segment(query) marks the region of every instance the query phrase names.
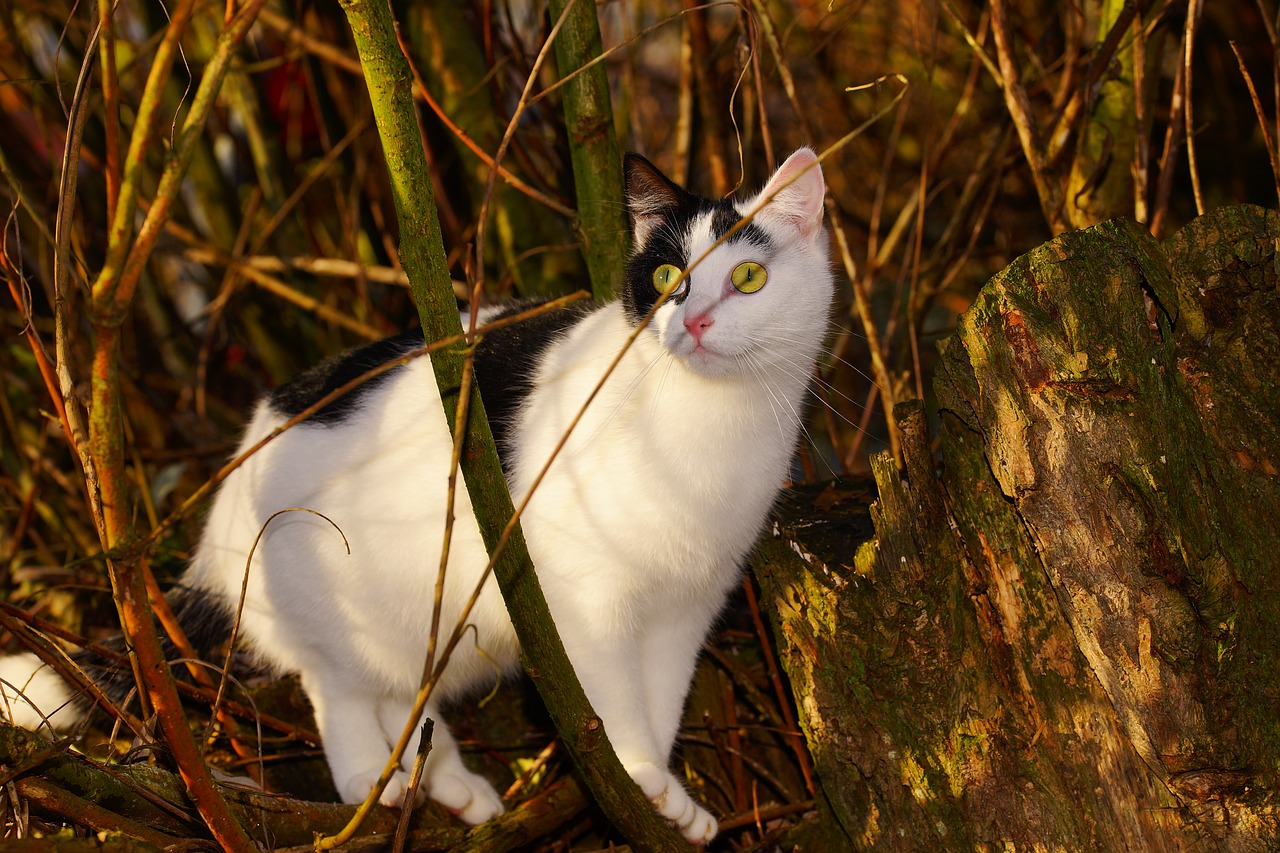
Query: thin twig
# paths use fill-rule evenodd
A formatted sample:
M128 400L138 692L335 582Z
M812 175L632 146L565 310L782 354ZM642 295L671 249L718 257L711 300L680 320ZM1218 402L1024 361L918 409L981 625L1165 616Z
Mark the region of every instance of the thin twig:
M253 23L266 0L247 0L235 17L219 37L218 44L205 68L190 109L174 144L151 205L116 280L103 281L107 267L94 288L95 305L109 317L132 298L133 291L169 216L169 209L177 194L213 108L223 80L235 55L235 49Z
M1004 88L1004 80L998 67L982 46L980 39L970 32L964 21L950 0L942 0L941 4L947 15L960 30L975 57L986 69L998 87Z
M71 793L40 776L29 776L16 781L18 793L38 804L48 812L73 818L76 824L106 834L117 834L165 849L178 843L179 839L154 829L144 824L113 812L94 802L82 798Z
M508 123L493 159L477 218L475 241L475 257L484 259L484 241L489 208L492 201L497 175L497 167L501 162L517 128L519 119L531 103L530 94L538 75L538 71L548 56L558 33L567 20L577 0L569 0L555 22L536 58L528 76L511 118ZM483 290L484 266L483 262L476 264L472 293L471 305L478 307L480 303L479 296ZM474 334L478 311L471 311L469 333ZM407 53L407 48L403 41L403 36L399 36L401 40L401 49Z
M1147 117L1146 66L1146 39L1143 21L1140 15L1135 17L1131 25L1133 31L1132 50L1135 136L1134 156L1132 168L1134 181L1134 219L1141 223L1147 223L1149 219L1148 197L1150 174L1150 136Z
M1166 126L1164 141L1159 162L1159 173L1149 230L1157 239L1162 235L1164 219L1167 215L1172 192L1179 141L1184 131L1183 113L1186 105L1185 88L1185 64L1180 62L1176 66L1174 83L1169 106L1169 120Z
M78 692L85 694L92 699L92 705L103 708L127 727L140 741L149 742L147 728L141 720L124 710L107 695L95 681L81 670L65 651L44 637L42 633L23 623L13 616L10 609L11 605L0 607L0 626L20 640L24 645Z
M1046 164L1053 164L1067 148L1067 143L1072 136L1081 117L1092 112L1102 85L1107 80L1107 70L1121 46L1126 33L1135 23L1140 31L1142 24L1136 0L1127 0L1090 61L1083 86L1074 87L1063 111L1050 134L1044 158Z
M176 509L149 532L139 547L148 548L168 529L195 510L226 478L250 458L290 429L307 420L319 411L370 380L403 366L416 359L455 345L465 340L466 335L460 334L424 345L371 369L330 392L274 429L270 433L229 461L195 491ZM497 319L478 328L476 334L482 334L521 322L586 298L588 294L580 291L523 311Z
M4 617L10 617L42 634L46 634L89 652L107 663L122 666L127 664L127 658L121 653L86 638L13 605L0 601L0 625L13 632L12 624L3 622ZM270 715L261 713L237 702L227 700L223 703L226 709L245 719L252 719L289 737L314 747L320 745L320 739L316 733ZM212 705L215 697L214 689L178 681L177 688L186 696L204 701ZM79 684L79 678L68 678L69 683Z
M125 158L123 177L116 206L112 212L108 241L107 257L94 285L93 291L95 298L106 295L113 299L119 275L129 249L137 202L144 176L146 157L173 61L181 38L194 12L195 0L180 0L170 14L169 23L152 59L152 65L137 110L134 128Z
M67 427L84 473L89 506L97 527L102 527L97 468L89 448L88 428L75 391L75 383L70 373L72 324L70 318L71 302L74 297L71 276L70 244L78 178L78 160L87 112L88 83L93 54L97 41L95 33L86 46L84 59L71 106L70 125L64 147L62 167L59 182L59 201L53 237L55 246L53 262L55 325L55 355L58 386Z
M1280 200L1280 154L1277 150L1276 142L1271 135L1270 128L1252 78L1248 71L1235 41L1231 40L1229 44L1236 57L1241 74L1246 84L1253 104L1270 162L1278 200ZM1201 203L1197 197L1197 204Z
M836 237L841 258L854 293L856 311L862 323L870 352L877 383L888 401L893 395L891 378L885 363L885 353L877 329L866 288L860 285L856 265L844 230L840 208L829 194L825 200L828 221L832 232ZM788 94L793 110L807 137L812 138L813 134L807 115L796 95L790 71L776 34L760 0L753 0L762 30ZM911 89L904 75L894 73L884 76L864 86L848 87L847 92L868 88L877 90L885 83L892 80L901 86L894 99L821 153L820 161L841 149L887 113L898 107ZM897 424L891 414L892 406L884 406L885 423L895 458L902 459Z
M764 656L769 677L783 721L789 733L786 739L796 757L809 794L814 795L816 789L809 752L803 738L798 733L798 727L787 691L783 684L777 660L774 654L770 637L765 628L761 615L752 577L746 575L743 579L743 588L746 595L754 626Z
M350 544L341 528L325 514L306 507L290 507L272 512L260 527L246 557L241 587L229 637L226 643L226 652L211 712L211 727L220 715L223 704L235 649L247 596L252 560L261 541L272 521L284 514L294 512L305 512L317 516L330 524L341 537L348 556L351 554ZM205 737L205 742L209 741L212 731L207 731Z
M1188 9L1185 30L1183 61L1184 82L1184 130L1187 149L1189 171L1198 215L1203 215L1206 211L1198 169L1194 138L1194 125L1192 99L1192 62L1195 33L1202 8L1202 0L1188 0Z
M1042 210L1052 232L1056 234L1066 230L1067 224L1063 217L1061 190L1047 173L1045 151L1029 98L1022 83L1014 52L1007 0L992 0L990 5L992 28L997 57L1004 84L1002 88L1006 107L1013 121L1040 200Z
M114 0L99 0L97 5L101 40L99 52L101 75L101 87L104 106L104 173L107 211L114 211L118 202L121 177L120 169L119 84L116 57L116 46L114 24Z

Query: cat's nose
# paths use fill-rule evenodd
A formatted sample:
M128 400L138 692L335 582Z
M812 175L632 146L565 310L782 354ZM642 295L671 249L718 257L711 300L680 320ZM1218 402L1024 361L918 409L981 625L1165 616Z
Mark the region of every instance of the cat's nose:
M691 317L687 317L684 321L685 326L694 338L696 343L700 344L702 336L709 327L714 323L706 312Z

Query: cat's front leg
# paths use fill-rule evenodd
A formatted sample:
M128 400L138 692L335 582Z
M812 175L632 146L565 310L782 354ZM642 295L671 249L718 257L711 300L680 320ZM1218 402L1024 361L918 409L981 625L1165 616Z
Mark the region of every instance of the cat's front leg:
M344 803L362 803L380 777L391 754L390 741L398 740L412 708L412 700L373 696L361 686L326 671L325 677L302 673L303 687L311 702L334 782ZM464 767L456 743L433 705L426 712L435 721L430 751L419 793L437 801L471 825L484 822L504 812L501 800L489 782ZM409 773L403 766L396 770L379 798L383 806L402 806L409 783ZM409 762L416 753L421 730L417 726L405 754Z
M694 844L704 844L710 842L718 832L718 822L704 807L697 803L682 782L667 769L649 762L623 762L624 767L661 816L675 826L687 840Z
M606 733L622 765L662 817L671 823L692 843L703 844L715 837L719 825L708 811L696 802L682 782L668 769L669 745L661 747L652 726L643 681L638 637L575 636L564 640L566 649L592 706L603 722Z
M487 780L466 768L455 740L434 703L428 703L425 716L433 720L430 749L424 766L421 790L428 797L444 806L465 822L472 825L483 823L503 813L504 809L500 796ZM412 710L413 696L402 700L384 699L379 708L379 718L389 741L397 741ZM405 753L405 761L410 763L417 752L422 730L420 724L415 724L415 731ZM408 780L407 773L397 773L391 784L403 782L396 798L402 801ZM390 784L383 798L384 802L393 792Z
M309 672L303 672L301 676L303 688L312 704L318 729L335 786L344 803L359 803L365 799L383 771L391 751L379 719L377 700L362 685L337 677L331 672L319 677ZM385 806L401 806L407 785L407 776L402 768L396 772L380 799Z

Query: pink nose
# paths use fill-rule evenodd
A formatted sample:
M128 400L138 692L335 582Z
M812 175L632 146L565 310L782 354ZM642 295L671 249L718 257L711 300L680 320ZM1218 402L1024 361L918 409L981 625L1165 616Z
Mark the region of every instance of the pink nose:
M713 321L706 312L695 316L686 318L683 323L697 343L700 344L702 336L709 327L713 324Z

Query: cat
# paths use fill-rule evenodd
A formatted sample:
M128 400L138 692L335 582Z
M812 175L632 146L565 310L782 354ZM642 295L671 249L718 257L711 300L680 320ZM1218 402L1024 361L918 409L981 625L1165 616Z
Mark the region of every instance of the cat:
M816 155L803 147L782 164L758 194L739 202L701 198L680 188L640 155L627 154L624 172L634 242L618 301L551 312L483 337L474 366L513 497L518 504L611 361L665 291L667 295L590 407L529 502L522 521L528 549L569 658L622 764L662 815L694 843L709 842L718 823L670 770L669 762L700 647L733 586L790 469L812 373L827 331L834 290L823 218L824 182ZM250 547L271 512L290 507L309 507L333 522L302 511L280 515L268 525L253 557L239 637L266 665L297 674L312 705L334 782L344 802L359 802L370 792L407 720L421 676L442 534L451 440L429 363L419 358L359 387L268 445L227 478L218 492L184 582L184 602L215 610L224 624L237 605ZM497 586L490 578L470 616L475 639L460 642L425 712L435 723L422 785L426 794L474 825L504 811L490 782L465 768L440 706L518 669L518 643ZM346 381L423 343L420 332L375 343L325 362L260 401L243 437L242 451ZM442 632L452 628L487 559L461 477L444 595ZM29 683L10 657L0 675L33 695L61 684L46 671ZM381 797L388 806L403 801L409 774L401 769ZM481 322L512 309L486 308Z

